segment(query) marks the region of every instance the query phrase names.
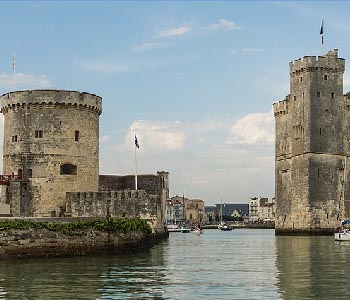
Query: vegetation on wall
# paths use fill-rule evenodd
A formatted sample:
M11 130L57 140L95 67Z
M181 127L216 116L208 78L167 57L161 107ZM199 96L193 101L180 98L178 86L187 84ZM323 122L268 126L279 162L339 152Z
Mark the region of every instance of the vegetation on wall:
M73 222L66 223L46 222L35 222L28 220L19 219L11 220L6 220L0 221L0 231L16 229L19 230L40 229L44 229L52 231L61 232L68 234L75 230L93 230L125 233L132 232L139 232L149 234L152 232L151 228L145 220L137 218L133 219L117 218L110 218L103 220L81 221L78 220Z

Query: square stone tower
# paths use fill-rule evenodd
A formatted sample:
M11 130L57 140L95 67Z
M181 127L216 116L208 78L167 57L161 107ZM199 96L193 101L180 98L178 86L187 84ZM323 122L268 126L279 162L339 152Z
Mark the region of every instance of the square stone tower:
M343 75L345 68L345 60L338 57L338 50L334 49L323 56L306 56L290 63L290 94L283 100L273 104L276 123L275 174L276 217L276 234L283 233L329 233L339 226L341 219L349 217L349 177L350 164L347 160L349 155L349 110L346 104L348 97L343 95Z

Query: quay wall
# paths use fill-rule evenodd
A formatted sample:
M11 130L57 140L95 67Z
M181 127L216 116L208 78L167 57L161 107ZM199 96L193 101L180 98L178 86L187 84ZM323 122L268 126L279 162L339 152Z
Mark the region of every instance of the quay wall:
M77 230L67 235L63 233L50 231L43 229L30 229L26 230L12 230L0 231L0 259L15 258L45 257L72 256L79 256L105 254L110 254L117 255L124 252L137 251L149 248L157 242L168 237L167 233L161 233L148 235L136 232L132 233L115 233L93 230Z

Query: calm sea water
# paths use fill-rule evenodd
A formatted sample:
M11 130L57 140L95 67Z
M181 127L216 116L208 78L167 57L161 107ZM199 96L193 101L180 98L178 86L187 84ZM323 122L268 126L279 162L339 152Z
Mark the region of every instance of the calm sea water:
M237 229L230 232L224 232L217 230L205 230L201 236L191 233L171 233L169 239L143 253L132 253L118 257L107 256L37 259L10 261L0 261L0 299L156 299L310 299L350 299L350 243L335 242L332 237L274 237L274 230L259 230Z

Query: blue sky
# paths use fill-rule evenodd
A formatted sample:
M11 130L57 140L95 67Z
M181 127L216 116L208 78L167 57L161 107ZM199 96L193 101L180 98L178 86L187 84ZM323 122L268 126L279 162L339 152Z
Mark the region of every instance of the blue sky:
M12 55L16 55L16 90L48 88L84 91L100 95L103 99L103 112L100 118L100 174L132 174L135 170L133 140L133 133L137 133L140 145L138 156L138 173L154 174L160 169L170 172L170 194L203 199L208 205L220 202L220 196L226 202L245 202L251 196L274 197L274 119L271 111L273 102L283 98L289 93L289 62L305 55L321 55L334 48L339 48L339 55L348 61L350 53L350 26L348 22L349 2L336 1L126 1L0 1L0 94L12 91ZM324 18L325 44L321 46L320 25ZM346 70L344 91L349 91L349 76Z

